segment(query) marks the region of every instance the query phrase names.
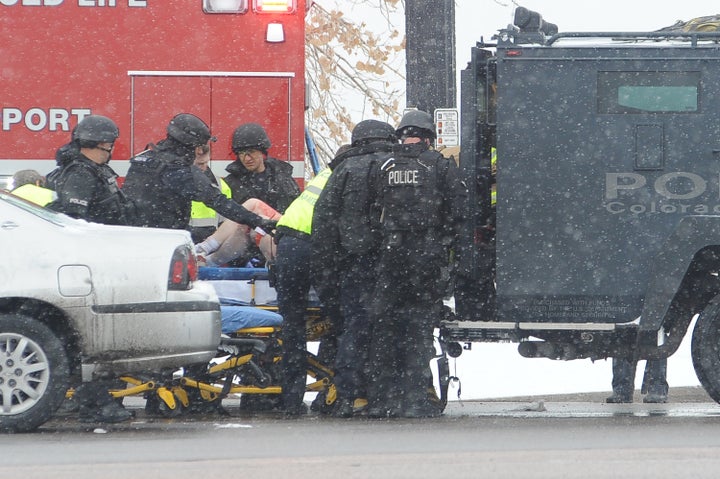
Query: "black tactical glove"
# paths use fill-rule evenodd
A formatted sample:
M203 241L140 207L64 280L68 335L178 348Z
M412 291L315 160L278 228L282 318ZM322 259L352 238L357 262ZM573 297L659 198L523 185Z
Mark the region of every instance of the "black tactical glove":
M274 236L275 230L277 225L277 221L268 219L262 219L262 221L256 226L262 229L266 233L272 236Z

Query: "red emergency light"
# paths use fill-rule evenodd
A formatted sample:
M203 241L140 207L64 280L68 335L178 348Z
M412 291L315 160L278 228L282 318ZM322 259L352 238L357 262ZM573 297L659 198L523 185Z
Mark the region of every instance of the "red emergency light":
M253 10L257 13L295 13L297 5L297 0L253 0Z

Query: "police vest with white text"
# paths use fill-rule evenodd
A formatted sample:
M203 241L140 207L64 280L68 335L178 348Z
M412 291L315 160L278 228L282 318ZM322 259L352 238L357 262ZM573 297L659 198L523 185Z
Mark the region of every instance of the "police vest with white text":
M424 143L393 145L393 156L381 165L380 182L380 192L382 212L381 222L385 232L407 231L418 232L440 227L442 223L443 196L438 175L441 162L448 162L440 153L428 149Z

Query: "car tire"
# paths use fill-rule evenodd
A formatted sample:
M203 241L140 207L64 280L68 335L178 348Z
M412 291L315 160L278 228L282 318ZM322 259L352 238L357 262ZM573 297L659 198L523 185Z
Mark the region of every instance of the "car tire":
M35 319L17 314L0 314L0 432L30 432L49 420L63 401L69 385L69 368L67 355L62 343L56 335L43 323Z
M697 319L692 338L691 350L693 365L697 376L700 383L711 398L720 404L720 350L718 346L720 342L720 297L717 297L710 302Z

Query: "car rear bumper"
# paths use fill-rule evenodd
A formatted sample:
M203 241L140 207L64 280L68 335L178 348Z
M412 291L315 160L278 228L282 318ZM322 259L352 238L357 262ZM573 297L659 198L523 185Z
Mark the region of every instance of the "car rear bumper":
M94 306L89 321L88 335L83 342L83 374L108 375L125 374L137 372L156 372L209 361L216 355L221 333L221 315L219 303L212 287L202 282L186 292L172 292L167 302L160 302Z

